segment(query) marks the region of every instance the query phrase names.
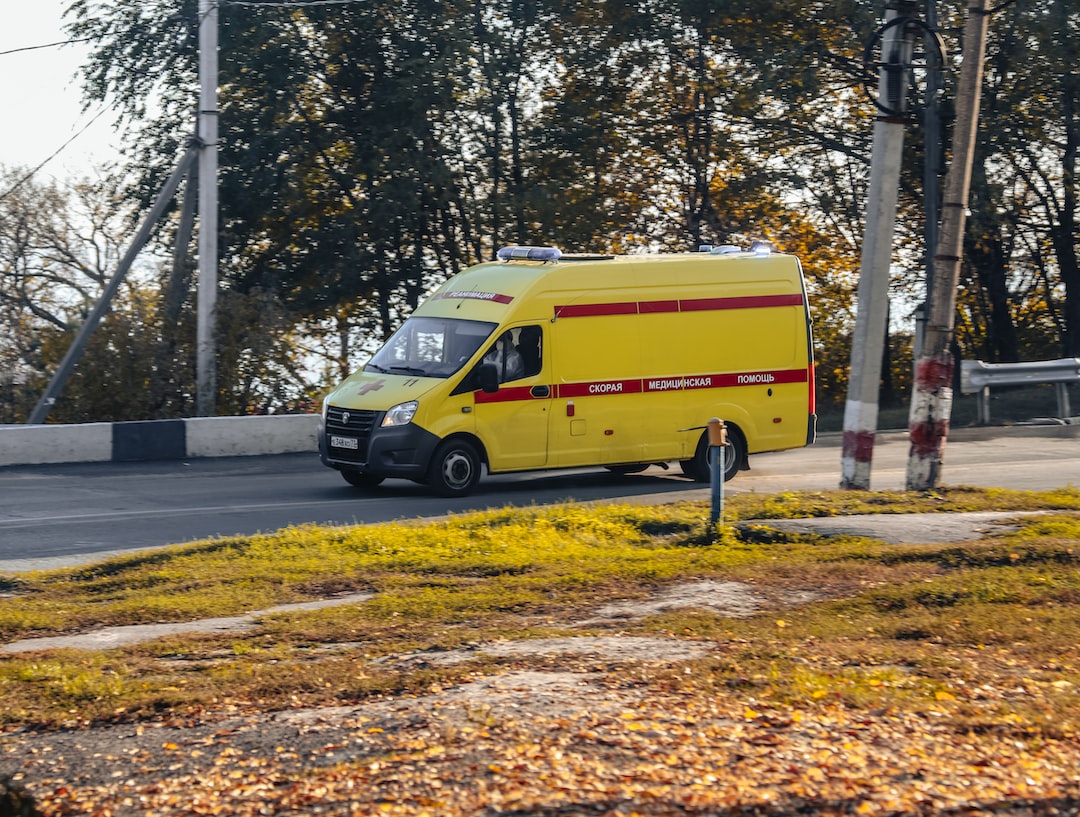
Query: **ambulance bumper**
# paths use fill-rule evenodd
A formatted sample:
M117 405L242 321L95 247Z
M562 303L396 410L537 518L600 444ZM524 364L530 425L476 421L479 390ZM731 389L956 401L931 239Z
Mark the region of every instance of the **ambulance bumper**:
M320 428L319 437L320 458L325 465L339 470L349 469L376 476L403 478L418 481L425 479L432 454L440 439L419 426L408 424L398 428L375 428L366 439L345 434L327 433L324 428Z

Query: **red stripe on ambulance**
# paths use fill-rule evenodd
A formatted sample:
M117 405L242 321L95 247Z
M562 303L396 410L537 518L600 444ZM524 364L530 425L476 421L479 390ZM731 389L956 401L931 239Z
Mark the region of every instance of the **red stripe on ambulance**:
M808 369L796 369L766 372L751 372L736 374L713 375L716 387L723 387L780 384L808 382L810 378Z
M491 393L478 390L474 392L474 400L476 404L485 403L510 402L537 399L534 390L535 386L501 386L497 392Z
M793 294L728 297L680 300L680 312L762 308L792 306L803 306L803 297L801 293L791 293Z
M556 397L563 398L642 393L642 381L637 379L621 380L560 384L556 386Z
M781 307L790 306L803 306L804 300L802 293L694 299L562 305L554 308L555 317L560 318L588 317L639 314L655 314Z
M496 393L474 392L476 404L552 398L556 399L661 392L762 385L773 385L808 382L811 374L805 369L667 377L556 384L547 396L540 396L536 386L502 386Z
M560 318L605 316L618 315L630 315L638 313L638 304L634 302L582 304L560 306L556 306L554 310L555 315Z
M679 311L679 302L676 300L662 300L660 301L647 301L639 302L638 306L640 314L660 314Z
M810 379L807 369L717 374L649 379L644 380L644 392L652 392L717 388L727 388L740 386L765 385L806 382Z

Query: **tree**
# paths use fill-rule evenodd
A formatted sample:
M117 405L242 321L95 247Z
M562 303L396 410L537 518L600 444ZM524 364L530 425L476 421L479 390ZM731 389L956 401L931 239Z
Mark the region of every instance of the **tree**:
M463 264L461 235L469 231L460 209L459 185L446 159L446 120L457 88L452 75L466 62L461 47L463 9L431 0L290 10L278 6L224 5L222 10L221 119L220 133L223 278L231 289L274 293L296 321L322 317L349 306L371 305L362 322L366 331L385 336L417 302L436 277ZM93 98L116 96L126 121L140 130L138 155L157 154L143 166L157 169L184 137L184 107L194 99L194 4L182 7L186 27L166 26L161 11L125 0L107 9L93 9L84 2L74 3L72 33L99 42L88 70L87 93ZM161 86L161 115L146 117L144 97ZM167 45L144 40L169 34Z
M56 350L60 338L70 337L90 312L120 257L130 211L113 184L104 178L65 184L27 180L25 170L0 170L0 186L5 192L0 202L0 316L9 330L0 341L1 369L26 387L17 395L9 393L4 415L24 421L57 361ZM127 289L130 298L137 286Z
M1078 255L1077 168L1080 155L1080 82L1075 69L1080 56L1080 11L1071 3L1057 0L1029 8L1023 3L1011 12L1010 26L1002 48L1004 65L997 79L1010 102L1007 115L996 122L994 142L1011 173L1023 182L1009 208L1022 231L1035 230L1022 241L1029 257L1015 260L1043 268L1051 280L1042 294L1049 308L1058 297L1064 301L1060 306L1060 349L1063 356L1080 356L1080 259Z
M256 302L273 320L249 353L223 352L222 410L244 410L246 395L274 372L290 381L276 402L304 393L308 366L335 380L408 315L430 286L506 243L555 243L574 250L691 249L699 244L771 238L783 249L799 247L816 258L806 265L827 346L819 347L829 396L847 375L832 357L847 341L874 110L861 90L863 46L878 24L878 3L777 0L646 0L640 4L558 0L416 0L292 6L222 1L221 130L222 283L242 313ZM1004 124L980 141L972 223L957 334L961 346L1003 359L1045 346L1046 338L1074 334L1075 248L1075 38L1057 36L1077 21L1065 0L1046 7L1009 7L1010 27L999 37L993 103ZM196 0L183 0L179 8L122 0L104 6L75 0L70 33L97 43L86 73L88 99L117 101L131 134L131 156L145 172L128 191L135 202L148 200L194 126ZM894 315L908 321L922 287L922 154L913 138L902 175ZM283 347L304 345L303 377ZM223 340L244 337L224 316L217 332ZM901 387L907 376L897 361L887 383ZM890 355L900 361L905 331ZM175 291L162 313L175 316ZM950 21L963 10L954 3L945 14Z

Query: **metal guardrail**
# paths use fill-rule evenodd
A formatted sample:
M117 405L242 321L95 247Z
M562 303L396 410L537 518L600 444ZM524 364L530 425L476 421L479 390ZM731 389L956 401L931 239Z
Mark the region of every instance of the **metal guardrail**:
M961 361L961 392L965 394L979 394L978 412L980 424L990 424L990 388L997 386L1012 386L1054 384L1057 397L1059 419L1068 422L1071 414L1067 387L1069 383L1080 383L1080 358L1066 358L1057 360L991 364L980 361Z

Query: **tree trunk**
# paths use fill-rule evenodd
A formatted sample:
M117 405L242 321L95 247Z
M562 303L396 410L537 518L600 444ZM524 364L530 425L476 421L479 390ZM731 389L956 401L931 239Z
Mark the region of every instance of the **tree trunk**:
M1073 71L1063 76L1061 107L1065 141L1062 162L1062 181L1063 199L1060 222L1051 228L1051 236L1065 290L1065 334L1063 340L1065 357L1080 357L1080 264L1077 252L1077 193L1076 172L1077 162L1080 157L1080 122L1077 115L1080 93L1080 77ZM1054 5L1056 14L1064 27L1069 13L1062 1Z
M987 300L986 326L987 330L986 347L980 357L991 362L1015 362L1019 360L1019 343L1013 318L1008 283L1008 258L1005 251L1000 217L997 212L996 204L987 193L987 182L984 163L980 161L973 166L972 197L972 228L964 250L969 258L969 268L973 269Z

